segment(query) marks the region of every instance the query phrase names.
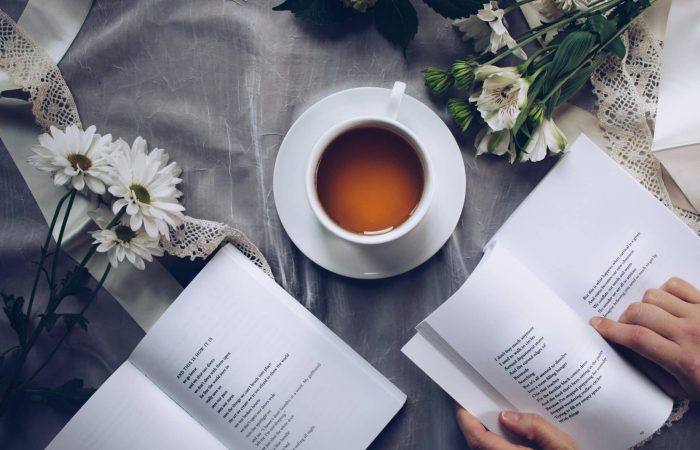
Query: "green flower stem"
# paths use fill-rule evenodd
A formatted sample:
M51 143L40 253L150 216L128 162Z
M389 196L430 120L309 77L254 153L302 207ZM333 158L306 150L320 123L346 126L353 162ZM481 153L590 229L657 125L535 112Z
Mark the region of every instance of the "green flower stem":
M518 66L520 73L525 73L529 68L531 64L535 62L535 60L541 56L547 56L547 54L555 50L560 46L555 44L556 45L550 45L539 49L528 58L528 60L522 63Z
M64 342L69 336L75 323L71 323L67 328L65 332L56 344L44 362L21 384L16 388L16 392L20 392L25 389L30 382L47 366ZM108 263L96 287L91 293L90 297L79 313L82 316L91 305L104 283L111 269L111 264Z
M8 353L14 350L21 348L21 346L20 345L16 345L4 350L1 354L0 352L0 357L3 357Z
M63 288L59 292L57 296L58 301L62 300L65 294L66 287L70 286L74 280L80 270L85 267L93 255L95 254L98 244L93 244L90 249L83 258L80 262L77 268L73 272L70 278L66 282ZM106 227L106 229L110 229L114 227L122 218L126 211L126 206L119 211Z
M41 255L37 270L27 308L25 329L28 329L35 296L38 285L43 269L43 265L48 255L48 249L57 220L63 204L67 198L71 195L71 191L68 191L59 201L57 205L43 246L41 249Z
M45 272L43 265L47 255L48 246L60 212L65 199L70 198L62 223L56 248L53 253L54 262L52 266L55 266L56 258L66 223L76 192L73 188L69 192L60 199L51 222L44 247L42 249L42 255L37 274L28 306L27 319L27 326L31 320L30 315L40 274ZM0 415L2 415L9 404L11 397L13 397L14 385L28 354L35 343L40 333L46 318L44 315L29 339L25 338L21 345L22 349L16 363L13 371L3 395L2 401L0 401ZM53 277L49 277L50 297L46 309L50 308L54 292Z
M51 295L53 297L55 286L55 277L59 255L65 230L68 220L77 192L74 188L70 193L68 204L65 211L57 239L55 248L53 254L53 258L51 270L51 274L49 280Z
M7 386L0 401L0 417L4 414L11 400L17 392L16 388L17 378L29 353L43 330L45 330L47 318L53 314L65 296L65 289L73 283L78 273L84 268L96 251L98 244L93 244L90 249L73 272L60 291L50 299L44 312L31 337L23 347ZM126 207L121 209L110 223L107 228L111 228L119 222L125 213Z
M636 18L643 13L644 10L641 10L627 23L618 29L617 32L606 41L594 47L589 53L585 61L580 64L558 82L554 87L540 102L544 103L555 93L559 91L560 88L580 70L588 64L600 64L601 61L597 59L600 53L609 45L630 27Z
M33 337L37 336L45 324L45 320L47 316L53 313L65 296L65 290L74 282L77 275L87 264L91 258L95 253L97 248L97 244L93 244L89 250L72 273L70 278L66 282L61 290L57 294L53 301L54 304L48 308L38 325ZM127 207L123 207L106 227L111 228L119 222L125 213ZM35 342L36 338L33 339Z
M610 9L625 0L610 0L598 3L594 6L585 10L579 11L553 24L545 26L538 31L531 34L518 43L517 45L504 51L485 63L485 65L492 65L526 45L551 31L556 30L569 23L582 17L590 15L597 12Z

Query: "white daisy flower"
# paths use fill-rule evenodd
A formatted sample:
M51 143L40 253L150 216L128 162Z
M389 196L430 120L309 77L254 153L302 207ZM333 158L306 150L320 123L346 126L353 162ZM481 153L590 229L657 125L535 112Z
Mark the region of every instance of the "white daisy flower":
M110 181L112 170L108 160L108 156L112 149L112 138L110 134L103 136L97 134L95 126L91 126L84 131L75 125L69 125L64 131L52 126L49 133L41 134L38 139L40 144L31 147L35 154L29 158L28 162L43 171L52 173L55 185L64 185L69 182L74 189L82 191L86 185L89 190L97 194L105 194L105 186Z
M515 149L513 144L510 130L494 131L487 127L485 127L476 136L475 144L477 151L477 156L486 153L488 153L500 156L508 153L510 162L513 163L515 159Z
M365 13L368 8L374 6L378 0L343 0L344 5L347 7L351 7L360 12Z
M169 227L176 227L182 223L184 208L178 201L182 194L176 187L182 180L178 177L181 171L175 162L168 163L169 156L161 149L155 149L147 154L147 142L138 136L131 147L121 139L116 142L116 147L110 158L114 171L113 181L108 191L117 198L112 207L115 214L125 206L131 229L136 232L143 226L149 237L156 238L161 234L169 241Z
M499 131L513 127L521 110L527 103L527 96L530 83L526 79L522 78L516 68L484 65L475 70L476 80L483 81L481 88L472 94L470 101L476 104L479 112L483 119L493 131Z
M504 16L504 10L500 9L496 2L484 3L482 9L475 15L455 21L454 24L464 33L463 40L474 39L474 50L481 52L489 51L492 53L496 53L502 48L507 46L510 50L517 45L517 42L513 39L507 29L507 22ZM513 51L514 55L524 60L528 57L521 47Z
M567 138L554 122L551 118L543 120L543 114L540 112L535 112L535 120L539 122L532 134L531 138L523 153L520 156L520 161L530 161L535 162L540 161L547 156L548 150L553 154L559 153L565 150L568 144Z
M110 217L103 211L90 214L102 229L90 233L94 240L93 244L98 244L96 251L102 253L107 253L110 264L116 268L125 258L139 270L144 270L146 261L151 262L154 256L162 256L164 252L159 243L159 238L150 237L142 228L137 231L132 230L128 223L123 219L111 229L105 229L113 217Z

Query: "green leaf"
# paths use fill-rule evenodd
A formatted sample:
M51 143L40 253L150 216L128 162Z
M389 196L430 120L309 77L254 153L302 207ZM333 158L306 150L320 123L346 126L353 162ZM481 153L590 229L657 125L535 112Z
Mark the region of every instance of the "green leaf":
M634 18L643 10L647 9L651 4L651 0L637 0L635 1L624 1L617 5L615 9L616 14L619 19L619 25L624 25Z
M90 278L88 270L83 267L77 266L71 271L69 271L60 283L62 293L64 297L82 294L91 290L85 286Z
M545 117L551 117L556 107L560 103L559 101L561 94L561 88L551 95L547 101L545 105Z
M52 313L50 314L39 314L39 318L40 317L44 318L46 330L51 331L57 320L59 316L59 315Z
M572 70L584 62L590 52L597 42L597 36L589 31L573 31L564 38L554 54L552 61L552 65L547 72L544 90L549 91L555 86L560 78L567 75Z
M568 100L580 90L586 83L597 66L597 64L591 64L583 68L563 85L559 94L557 104L558 105Z
M513 135L514 144L516 149L516 161L520 161L521 157L529 142L531 138L531 133L529 129L529 124L524 124L519 130L517 134L515 132Z
M3 309L12 329L16 332L20 343L25 343L26 331L27 317L23 310L24 301L23 297L17 297L11 294L0 293L4 304Z
M483 7L484 2L471 0L423 0L428 6L438 13L445 17L455 19L465 17L474 14Z
M62 318L66 326L70 328L75 325L77 325L86 332L87 330L88 320L81 314L71 314L67 313L60 315Z
M408 45L418 31L418 17L416 12L409 0L378 0L374 8L375 20L376 26L379 32L392 43L401 47L405 51Z
M346 7L341 0L334 1L328 0L287 0L271 9L277 11L290 11L296 16L318 24L328 24L340 22L356 15L357 11L350 7Z
M96 390L95 388L85 388L83 380L79 379L71 379L58 388L31 388L25 389L25 393L29 395L31 400L38 402L55 406L80 406L85 403Z
M588 18L586 24L587 29L598 35L600 43L605 42L613 36L617 30L616 20L609 20L601 14L597 13Z
M528 104L532 104L542 90L543 84L545 80L545 76L541 75L535 78L532 82L528 90Z
M587 23L587 28L598 36L599 43L603 44L612 38L618 30L618 18L608 19L601 14L596 14L588 18ZM615 55L620 59L624 58L626 51L624 44L619 36L613 40L603 49Z
M609 52L621 59L625 57L626 53L626 49L622 40L619 36L609 43L604 49Z
M533 102L529 102L520 112L512 129L513 136L517 136L522 126L524 125L529 113L532 103Z

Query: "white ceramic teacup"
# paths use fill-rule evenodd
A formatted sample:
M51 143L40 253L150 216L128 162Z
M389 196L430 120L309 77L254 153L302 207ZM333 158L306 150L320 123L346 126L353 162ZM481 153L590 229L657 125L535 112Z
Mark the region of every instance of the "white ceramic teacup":
M412 230L424 217L431 203L434 182L432 168L429 155L425 147L411 130L396 120L406 85L401 82L396 82L387 100L387 108L384 113L380 112L376 115L355 117L337 124L324 133L315 145L308 159L306 173L306 192L310 205L318 220L328 231L345 240L359 244L382 244L397 240ZM339 225L326 213L319 199L316 183L318 166L323 155L328 146L340 135L350 130L359 128L381 128L392 132L404 139L413 149L421 162L424 181L422 196L410 216L401 224L386 232L369 233L361 234L346 230Z

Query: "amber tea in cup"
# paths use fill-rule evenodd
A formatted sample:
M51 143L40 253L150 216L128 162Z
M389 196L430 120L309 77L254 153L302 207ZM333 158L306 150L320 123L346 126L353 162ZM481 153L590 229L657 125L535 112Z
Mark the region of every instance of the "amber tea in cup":
M320 158L316 172L316 189L319 201L326 214L339 226L350 232L367 235L386 233L396 228L408 220L416 209L424 193L425 178L422 162L416 150L405 138L391 130L381 127L364 126L350 129L338 135L327 145Z

